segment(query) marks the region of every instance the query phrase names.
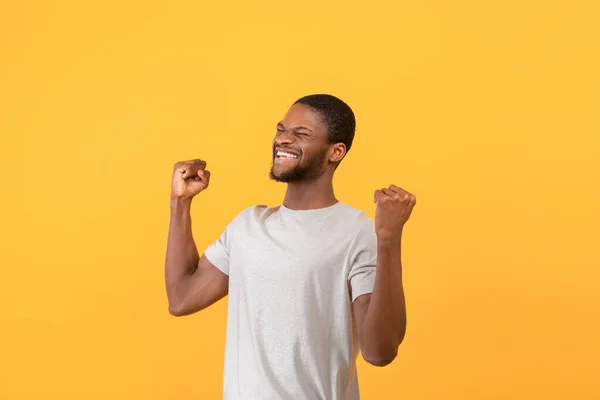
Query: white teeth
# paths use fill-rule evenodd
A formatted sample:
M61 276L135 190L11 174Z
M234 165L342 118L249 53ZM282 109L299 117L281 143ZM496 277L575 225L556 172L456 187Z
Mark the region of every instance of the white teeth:
M293 154L282 151L278 151L277 154L277 156L284 157L294 158L296 159L299 157Z

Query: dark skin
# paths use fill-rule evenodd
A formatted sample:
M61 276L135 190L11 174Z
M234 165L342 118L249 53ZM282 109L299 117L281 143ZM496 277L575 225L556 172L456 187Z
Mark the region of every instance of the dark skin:
M343 143L329 144L327 137L327 127L322 123L319 115L303 104L297 104L292 106L281 122L277 126L277 131L273 144L275 151L279 150L290 151L299 156L299 160L283 163L277 163L277 157L274 161L273 173L276 177L284 174L291 169L308 164L314 164L314 166L304 179L288 182L283 204L290 209L316 209L330 206L338 202L334 194L333 183L334 166L346 155L346 148Z
M404 227L416 202L415 196L400 188L391 185L374 193L374 200L377 206L375 214L375 225L377 237L377 272L373 293L359 296L353 303L352 312L356 325L360 348L364 359L372 365L383 366L390 364L395 358L406 331L406 316L404 292L402 283L401 242ZM199 160L191 160L175 164L172 184L171 205L171 221L168 240L165 274L170 313L177 316L188 315L204 309L227 295L228 291L228 277L215 267L204 256L200 257L192 237L190 211L192 198L207 188L210 180L210 172L206 170L206 162ZM346 155L346 146L342 143L328 143L327 127L323 122L319 113L302 104L293 105L278 126L273 143L274 159L271 178L288 183L283 203L287 208L301 210L329 207L338 202L334 194L333 179L335 167ZM277 155L280 150L285 152L286 157Z

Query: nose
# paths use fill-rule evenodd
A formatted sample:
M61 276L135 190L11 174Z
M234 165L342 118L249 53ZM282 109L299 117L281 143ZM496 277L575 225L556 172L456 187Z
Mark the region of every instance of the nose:
M290 144L293 142L293 135L291 134L287 131L281 131L276 134L276 135L274 139L274 144L277 146L282 146Z

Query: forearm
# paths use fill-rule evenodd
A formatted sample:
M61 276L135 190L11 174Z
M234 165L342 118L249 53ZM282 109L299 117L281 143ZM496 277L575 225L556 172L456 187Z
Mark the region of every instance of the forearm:
M191 276L197 268L199 259L199 254L192 235L192 227L190 211L191 207L191 199L173 199L171 202L171 212L167 248L165 268L165 275L167 294L170 303L177 303L181 294L178 290L182 283L185 284L185 278Z
M406 313L404 292L402 278L401 251L401 236L396 239L390 240L383 240L378 238L378 247L375 285L371 296L364 323L364 335L366 352L371 354L378 359L392 359L396 356L397 350L404 337L406 329Z

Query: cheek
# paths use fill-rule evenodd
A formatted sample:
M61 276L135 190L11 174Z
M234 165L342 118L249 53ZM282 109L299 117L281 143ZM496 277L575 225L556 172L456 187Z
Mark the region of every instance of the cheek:
M327 150L323 151L322 149L317 149L319 150L314 150L309 152L303 153L302 162L308 164L312 166L321 166L326 164L327 154Z

